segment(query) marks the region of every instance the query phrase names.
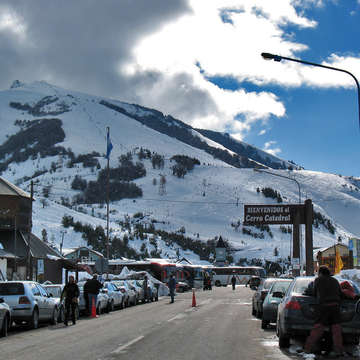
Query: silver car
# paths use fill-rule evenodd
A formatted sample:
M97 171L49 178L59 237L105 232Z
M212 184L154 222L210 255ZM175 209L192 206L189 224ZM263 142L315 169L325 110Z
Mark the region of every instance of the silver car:
M134 305L138 304L137 293L134 287L130 285L127 281L123 280L113 280L114 284L118 287L123 294L125 298L125 305L127 306Z
M44 288L39 283L31 281L11 281L7 282L0 282L0 295L9 306L11 311L11 318L16 324L21 325L26 322L29 328L37 328L40 322L49 322L54 325L57 324L58 313L58 309L56 300L50 296Z
M96 309L96 313L99 314L110 311L110 304L109 297L107 294L100 291L100 292L97 297ZM86 302L84 296L84 287L85 281L84 283L83 281L78 283L79 291L80 291L79 302L79 312L81 313L85 313L86 311ZM89 310L91 314L91 303L90 306L89 304L90 308Z
M12 321L11 318L11 311L9 306L5 303L3 298L0 298L0 336L2 336L6 337Z
M125 297L121 291L112 282L106 281L104 284L103 289L99 290L102 292L106 291L104 292L109 296L110 306L110 311L114 311L115 308L124 308L125 298Z
M65 286L65 284L50 284L48 285L43 285L43 286L47 291L50 296L54 298L57 303L58 307L58 322L60 323L64 322L65 316L65 303L64 298L62 302L60 301L61 295L62 292ZM76 319L79 319L79 310L77 306L76 309Z

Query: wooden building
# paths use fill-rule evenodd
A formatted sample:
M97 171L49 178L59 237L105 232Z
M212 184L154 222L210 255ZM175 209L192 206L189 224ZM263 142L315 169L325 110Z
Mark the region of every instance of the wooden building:
M336 251L338 251L341 257L343 264L343 270L349 269L353 269L353 254L349 247L341 243L336 244L331 246L323 249L318 249L315 253L315 262L314 267L316 271L320 265L327 265L332 273L334 273L335 267L335 263Z
M92 263L96 262L99 258L104 258L104 255L99 252L84 246L79 246L81 247L68 249L63 249L63 253L65 258L76 261L76 262L85 263Z
M32 196L0 176L0 263L2 275L8 280L18 279L21 280L33 280L41 282L48 280L54 283L62 283L63 273L63 268L74 271L78 270L76 264L64 259L58 251L31 233L32 223Z

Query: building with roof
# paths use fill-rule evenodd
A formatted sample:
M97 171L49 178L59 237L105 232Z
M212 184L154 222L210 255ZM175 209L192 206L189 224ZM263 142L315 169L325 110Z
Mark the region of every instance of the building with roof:
M329 247L318 249L314 251L314 270L318 269L319 266L323 265L327 265L332 273L334 272L335 268L335 264L336 252L338 252L341 257L343 264L343 270L349 269L353 269L353 253L346 244L338 243Z
M99 252L89 248L85 246L81 246L76 248L63 249L63 254L65 258L76 261L76 262L85 263L94 263L100 258L104 258L103 254Z
M62 283L62 278L63 268L70 270L77 270L76 265L72 265L71 261L66 261L57 250L31 233L32 223L32 206L33 196L29 194L0 176L0 268L1 272L0 276L6 279L35 280L41 282L48 280L54 283Z

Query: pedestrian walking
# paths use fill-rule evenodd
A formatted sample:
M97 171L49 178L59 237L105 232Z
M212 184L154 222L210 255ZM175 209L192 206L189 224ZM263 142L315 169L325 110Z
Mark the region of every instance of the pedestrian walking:
M236 280L236 278L234 274L231 279L232 286L232 290L235 290Z
M176 286L176 282L175 278L173 274L170 275L169 284L169 289L170 293L171 301L170 303L174 303L174 299Z
M84 287L84 293L85 291L85 286L86 288L86 292L88 296L89 309L89 313L91 313L90 309L92 308L93 304L94 304L96 308L97 301L97 297L100 291L100 289L104 286L98 280L97 274L94 274L92 279L88 280L87 281Z
M330 327L331 329L335 355L340 357L343 353L343 347L341 322L340 313L341 290L339 282L331 276L330 270L327 266L323 265L319 267L318 276L314 281L312 285L308 287L307 292L310 296L310 293L318 299L319 305L316 311L316 320L313 328L305 343L305 352L310 353L313 351L317 343L322 337L326 327Z
M62 302L65 297L65 318L64 322L65 326L68 326L68 322L70 313L71 311L73 325L77 324L76 323L76 311L78 304L78 298L80 294L78 286L75 281L74 276L70 275L68 283L65 286L61 294L60 301Z

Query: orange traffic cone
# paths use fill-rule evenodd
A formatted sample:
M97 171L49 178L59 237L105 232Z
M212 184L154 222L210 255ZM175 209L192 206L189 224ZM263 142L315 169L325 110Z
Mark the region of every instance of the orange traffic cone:
M96 299L92 298L92 302L91 313L91 318L96 318L97 316L96 311L95 300Z
M195 289L193 289L192 303L192 307L196 307L196 300L195 293Z

